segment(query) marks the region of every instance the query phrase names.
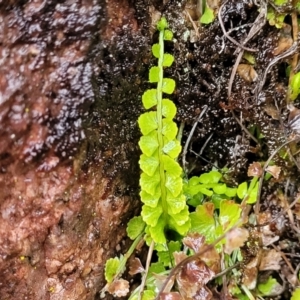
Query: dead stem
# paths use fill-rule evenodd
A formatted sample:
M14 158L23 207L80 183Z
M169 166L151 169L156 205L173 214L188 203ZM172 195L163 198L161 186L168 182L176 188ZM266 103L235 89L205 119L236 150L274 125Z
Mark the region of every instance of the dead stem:
M187 150L190 143L192 137L197 126L197 125L200 121L206 111L208 107L207 105L204 105L200 114L198 118L195 122L191 130L187 140L184 147L182 155L183 170L187 175L186 159Z
M149 247L147 258L145 269L140 287L140 288L138 296L138 300L141 300L143 295L144 288L146 283L147 276L149 271L149 267L151 262L153 252L155 244L153 240L152 241Z
M246 51L251 52L256 52L257 50L258 49L254 49L246 47L238 42L229 35L225 28L222 18L222 11L224 7L227 2L227 1L223 4L222 4L218 12L218 19L222 30L225 37L229 40L234 44L240 48Z
M269 64L266 69L263 75L259 81L259 83L256 87L253 92L255 92L256 99L258 99L258 97L265 83L267 75L273 66L279 62L281 60L290 56L296 52L298 48L298 43L296 42L294 42L292 46L289 49L275 57Z

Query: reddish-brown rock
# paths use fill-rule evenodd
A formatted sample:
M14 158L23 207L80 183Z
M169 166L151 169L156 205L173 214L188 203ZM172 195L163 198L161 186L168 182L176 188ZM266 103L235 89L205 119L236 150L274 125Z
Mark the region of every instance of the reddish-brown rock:
M138 40L138 25L135 19L135 9L125 1L105 1L54 1L0 1L0 220L0 299L73 299L94 299L96 294L104 286L103 269L106 259L116 253L116 247L125 235L126 223L138 206L137 130L135 121L140 109L135 107L138 85L124 103L120 101L143 69L140 61L132 60L126 65L126 58L118 63L113 56L125 55L126 39ZM121 74L117 69L123 65L124 69ZM126 78L128 72L133 74Z

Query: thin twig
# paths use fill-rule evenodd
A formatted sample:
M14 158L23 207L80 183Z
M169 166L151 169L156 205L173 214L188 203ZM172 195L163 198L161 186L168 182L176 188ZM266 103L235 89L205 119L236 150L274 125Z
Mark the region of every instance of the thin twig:
M246 51L253 52L257 52L257 49L254 49L246 47L238 42L229 35L225 28L222 18L222 11L224 7L227 2L227 1L223 4L222 4L219 10L218 15L218 19L222 30L225 37L228 39L234 44L240 48L241 48Z
M206 111L208 107L207 105L204 105L200 114L198 118L194 124L189 135L184 147L182 155L183 170L187 175L186 160L186 156L188 147L190 143L192 137L197 126L197 125L200 121L202 117Z
M146 283L147 276L149 271L149 267L151 262L153 252L155 244L153 240L152 241L149 248L147 258L145 270L140 287L139 293L138 296L138 300L141 300L143 295L144 288Z
M267 75L273 66L279 62L281 60L290 56L296 52L298 48L298 43L296 42L294 42L292 46L289 49L275 57L268 65L262 77L259 81L259 83L254 90L256 98L257 99L265 83Z

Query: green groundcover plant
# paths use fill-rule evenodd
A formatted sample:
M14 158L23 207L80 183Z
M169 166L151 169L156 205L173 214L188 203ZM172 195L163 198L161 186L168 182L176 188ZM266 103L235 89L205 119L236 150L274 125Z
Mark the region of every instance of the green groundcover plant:
M187 284L183 274L184 266L179 272L176 278L177 288L182 290L186 295L209 292L204 285L215 276L216 270L213 266L219 258L219 254L225 249L225 267L230 268L243 259L239 248L247 238L243 238L240 244L229 245L225 235L234 228L239 228L243 222L242 212L245 205L256 203L259 186L258 177L254 176L250 181L241 183L237 186L228 186L224 179L225 171L215 170L187 179L178 161L181 150L181 142L177 139L178 128L174 120L177 110L173 101L168 98L174 91L176 85L174 79L165 77L163 71L174 63L174 55L165 52L165 42L171 43L174 35L169 28L167 20L163 16L156 26L159 33L159 41L152 46L152 53L158 64L149 69L149 83L156 86L146 90L142 96L142 102L146 111L138 118L138 124L142 135L139 141L139 146L142 152L139 162L141 171L140 180L140 198L143 204L140 216L136 216L129 221L127 228L127 236L134 241L126 254L107 260L105 268L105 277L108 282L102 292L102 297L108 292L116 296L128 296L130 288L129 282L121 277L124 272L129 258L141 242L145 241L149 247L148 263L145 267L136 257L130 263L129 270L130 275L141 274L143 279L141 285L130 293L129 299L141 299L145 300L156 299L163 281L185 257L190 257L201 250L206 245L215 243L214 247L210 247L210 259L202 258L205 264L186 265L205 275L200 283L190 278L189 282L194 284L194 288ZM232 285L231 293L239 299L255 299L244 285L240 289L238 278ZM258 285L255 294L262 296L268 295L277 284L276 279L269 277L267 281ZM291 85L293 97L297 97L299 93L299 77L297 73ZM172 283L167 294L170 298L162 299L176 299L178 292L172 290ZM297 299L300 290L296 290L292 299ZM156 259L151 259L153 249L156 253Z

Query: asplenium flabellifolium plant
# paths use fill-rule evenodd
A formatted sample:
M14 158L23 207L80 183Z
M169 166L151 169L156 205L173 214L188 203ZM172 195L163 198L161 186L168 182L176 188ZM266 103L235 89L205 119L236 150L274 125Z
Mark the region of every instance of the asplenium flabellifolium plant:
M173 36L172 32L168 29L168 24L164 16L158 23L157 27L159 31L159 43L152 45L152 53L158 60L157 66L150 67L149 76L149 83L156 83L156 88L146 90L142 96L142 100L144 108L151 111L146 112L139 117L138 122L142 135L139 142L139 145L142 152L139 162L142 173L140 179L140 185L141 189L140 196L143 203L141 216L146 224L146 232L155 243L166 243L165 229L171 229L182 235L186 234L190 227L189 211L183 191L182 167L176 162L181 150L180 142L176 139L178 128L176 124L173 120L176 114L176 105L169 99L164 97L164 94L173 94L175 87L175 82L173 79L164 77L164 68L171 66L174 60L172 55L164 52L164 41L171 41Z

